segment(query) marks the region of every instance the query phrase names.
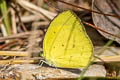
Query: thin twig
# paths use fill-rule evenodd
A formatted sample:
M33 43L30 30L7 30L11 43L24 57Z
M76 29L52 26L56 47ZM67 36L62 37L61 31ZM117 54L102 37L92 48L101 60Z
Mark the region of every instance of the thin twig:
M14 34L6 37L0 37L0 42L2 42L6 40L19 38L26 38L31 35L34 31L30 31L31 32L23 32L18 34ZM39 31L40 34L43 35L43 32L40 30L35 30L35 31Z
M120 18L120 16L119 15L107 14L100 12L99 12L92 10L82 7L79 6L71 3L66 2L62 0L55 0L57 1L68 5L73 7L82 9L90 12L94 12L95 13L104 15L109 16Z

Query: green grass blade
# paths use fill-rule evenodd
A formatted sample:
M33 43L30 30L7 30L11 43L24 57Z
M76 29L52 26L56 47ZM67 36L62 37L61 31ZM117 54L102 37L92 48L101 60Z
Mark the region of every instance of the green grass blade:
M0 11L3 17L4 17L3 21L7 32L9 36L11 34L10 21L9 22L10 18L9 20L9 15L7 15L8 11L6 3L6 0L0 0Z

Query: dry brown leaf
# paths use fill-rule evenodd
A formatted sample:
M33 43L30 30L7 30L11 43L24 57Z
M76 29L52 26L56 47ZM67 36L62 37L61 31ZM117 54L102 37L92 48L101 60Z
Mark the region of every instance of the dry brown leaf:
M120 34L120 19L116 17L113 17L100 14L94 13L92 13L93 21L96 26L102 29L103 29L103 30L115 35L119 36ZM120 16L119 12L120 14L120 7L119 3L120 5L120 0L94 0L92 8L93 8L93 10L103 13L110 14L119 15ZM119 44L120 42L120 38L113 36L109 34L107 34L103 32L98 30L103 36L107 38L118 42Z

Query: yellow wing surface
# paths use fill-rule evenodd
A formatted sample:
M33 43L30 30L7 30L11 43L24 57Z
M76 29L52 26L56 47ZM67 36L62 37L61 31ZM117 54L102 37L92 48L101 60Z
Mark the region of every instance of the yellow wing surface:
M66 68L84 68L88 64L91 59L93 51L93 46L91 42L91 41L86 33L84 28L78 17L72 12L68 10L61 13L53 19L53 20L50 24L45 36L43 43L43 56L48 63L49 64L57 67Z

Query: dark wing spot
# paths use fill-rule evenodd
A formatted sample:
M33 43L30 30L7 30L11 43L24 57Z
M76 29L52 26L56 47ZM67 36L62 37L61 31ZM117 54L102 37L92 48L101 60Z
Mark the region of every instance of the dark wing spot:
M55 47L56 46L52 47L55 48Z
M75 48L75 44L74 45L73 43L72 48Z
M64 59L62 58L57 58L60 59Z
M86 48L82 47L82 51L83 50Z
M54 35L56 33L54 30Z
M83 53L81 53L81 56L83 56Z
M63 43L62 46L63 47L64 47Z
M73 56L70 56L69 62L71 62Z

